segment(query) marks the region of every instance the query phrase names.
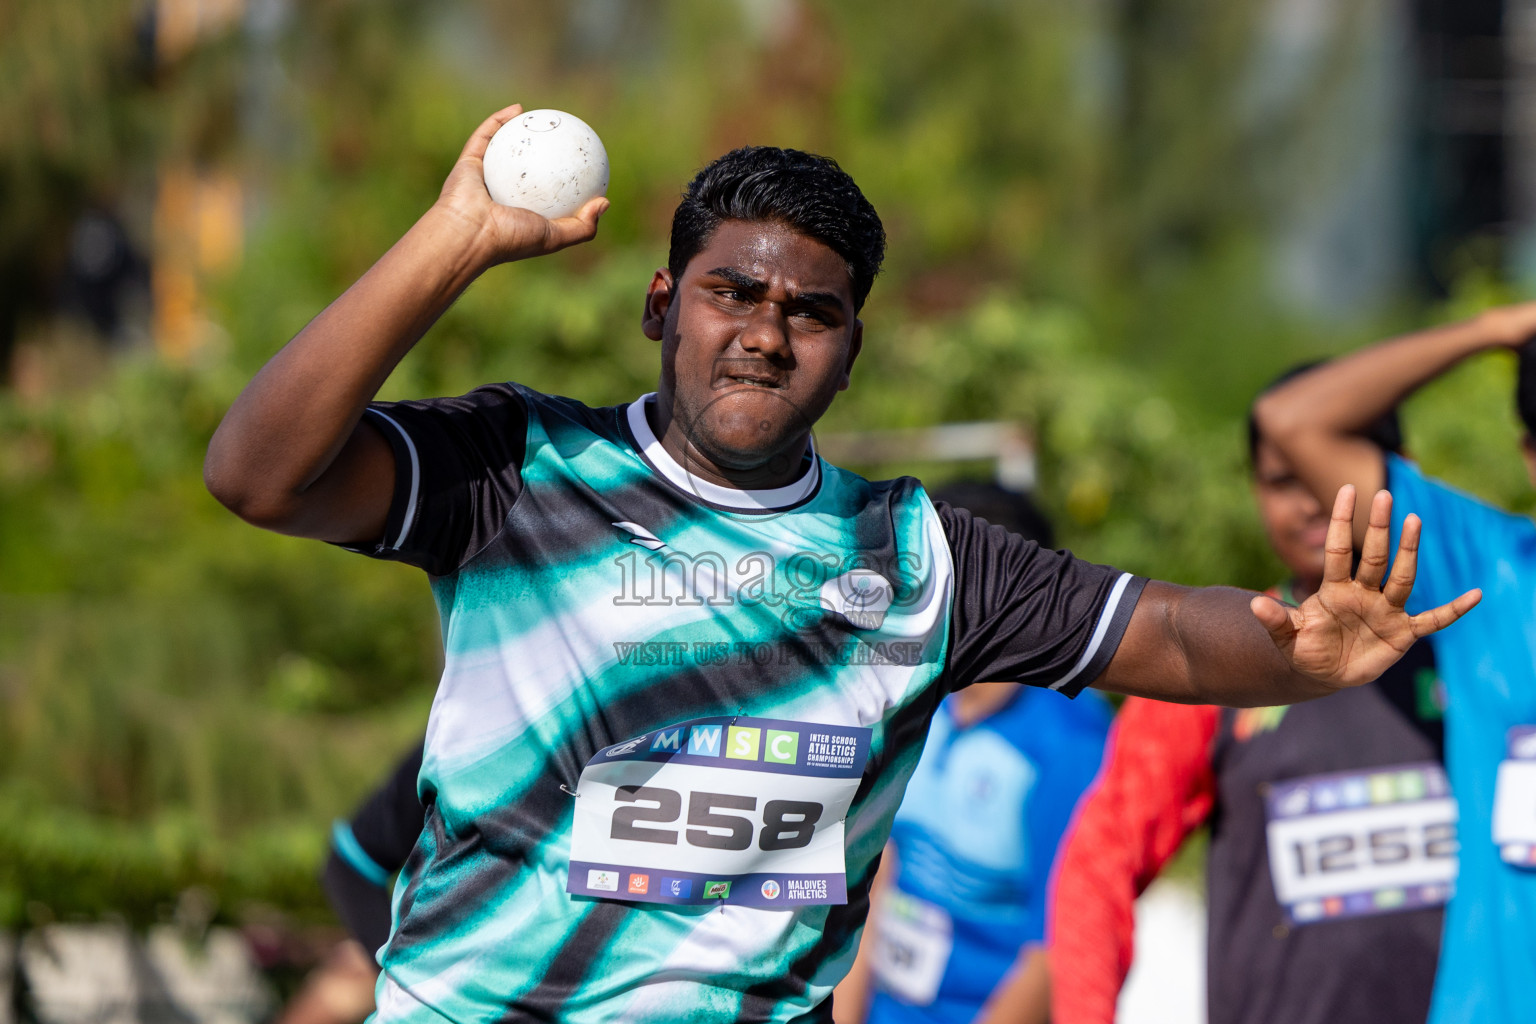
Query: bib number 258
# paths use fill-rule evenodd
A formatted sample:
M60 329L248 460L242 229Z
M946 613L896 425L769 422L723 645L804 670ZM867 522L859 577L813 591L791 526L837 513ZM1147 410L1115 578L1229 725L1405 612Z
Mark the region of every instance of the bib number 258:
M758 850L767 851L798 849L810 844L825 807L818 802L771 799L763 804L760 831L756 818L721 811L757 811L757 797L696 791L688 794L686 842L695 847L736 851L750 849L756 832ZM638 824L642 822L670 825L682 817L682 794L675 790L658 787L626 785L615 788L614 800L631 805L617 807L612 815L610 838L671 845L679 844L679 831Z

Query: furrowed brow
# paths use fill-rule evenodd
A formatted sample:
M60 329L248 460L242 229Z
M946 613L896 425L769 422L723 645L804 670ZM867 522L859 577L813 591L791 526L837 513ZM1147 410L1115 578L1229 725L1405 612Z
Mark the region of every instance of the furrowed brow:
M728 281L743 291L753 293L761 293L766 287L766 282L755 279L737 269L730 267L718 267L708 272L708 276L717 277Z
M795 305L809 307L830 307L841 308L844 302L836 293L814 292L802 292L794 295L790 301Z
M733 267L722 266L709 271L705 276L726 280L741 291L756 295L762 294L767 288L767 282L756 279ZM812 291L794 293L789 299L789 304L796 307L841 308L844 301L835 293Z

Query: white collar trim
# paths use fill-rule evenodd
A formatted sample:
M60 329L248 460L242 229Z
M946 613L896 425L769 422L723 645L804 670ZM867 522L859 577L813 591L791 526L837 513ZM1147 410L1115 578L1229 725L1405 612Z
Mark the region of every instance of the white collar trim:
M640 397L627 407L626 414L629 427L644 456L658 472L674 485L708 503L736 510L752 512L778 510L803 502L816 490L820 481L819 460L814 449L814 440L810 440L811 456L810 465L805 473L795 481L777 488L758 490L729 487L706 480L688 471L667 452L649 424L644 407L657 397L654 392Z

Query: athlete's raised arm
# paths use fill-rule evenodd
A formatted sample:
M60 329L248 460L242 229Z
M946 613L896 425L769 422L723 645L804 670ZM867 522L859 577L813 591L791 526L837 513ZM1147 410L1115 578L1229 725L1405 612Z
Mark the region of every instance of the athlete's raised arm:
M607 199L590 200L575 216L550 220L530 211L494 204L485 188L482 159L492 135L523 108L515 104L492 115L471 135L435 203L378 262L279 351L242 391L214 435L205 460L205 480L211 493L239 516L256 525L281 532L339 542L369 542L381 537L392 494L395 461L388 443L361 416L394 367L473 280L493 265L550 253L593 238Z
M1284 383L1258 399L1253 408L1254 419L1263 436L1280 448L1303 482L1324 502L1346 484L1352 484L1364 495L1384 486L1385 474L1380 447L1364 436L1368 426L1420 387L1478 351L1517 348L1536 334L1536 301L1488 310L1471 319L1390 339L1319 366ZM1367 509L1361 507L1353 525L1356 543L1364 539Z
M1144 589L1114 657L1094 685L1118 692L1188 703L1259 706L1293 703L1371 681L1402 656L1415 640L1449 626L1479 602L1482 592L1474 589L1439 607L1411 616L1404 609L1415 579L1420 523L1415 515L1406 518L1399 547L1387 577L1391 495L1380 491L1372 502L1358 572L1351 573L1355 489L1346 485L1337 495L1328 529L1322 586L1298 608L1290 608L1271 598L1231 588L1187 588L1152 581Z

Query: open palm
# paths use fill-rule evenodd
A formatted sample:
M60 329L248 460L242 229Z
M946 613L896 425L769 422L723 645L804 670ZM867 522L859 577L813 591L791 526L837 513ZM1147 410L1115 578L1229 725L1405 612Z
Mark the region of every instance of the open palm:
M1256 597L1250 606L1294 670L1334 687L1356 686L1376 679L1418 639L1449 626L1479 602L1481 590L1468 591L1449 603L1413 616L1404 610L1416 576L1420 521L1415 515L1406 516L1398 549L1387 577L1392 495L1382 490L1374 497L1358 570L1351 575L1353 518L1356 498L1353 486L1344 486L1337 495L1327 535L1323 582L1318 591L1298 608L1290 608L1268 597Z

